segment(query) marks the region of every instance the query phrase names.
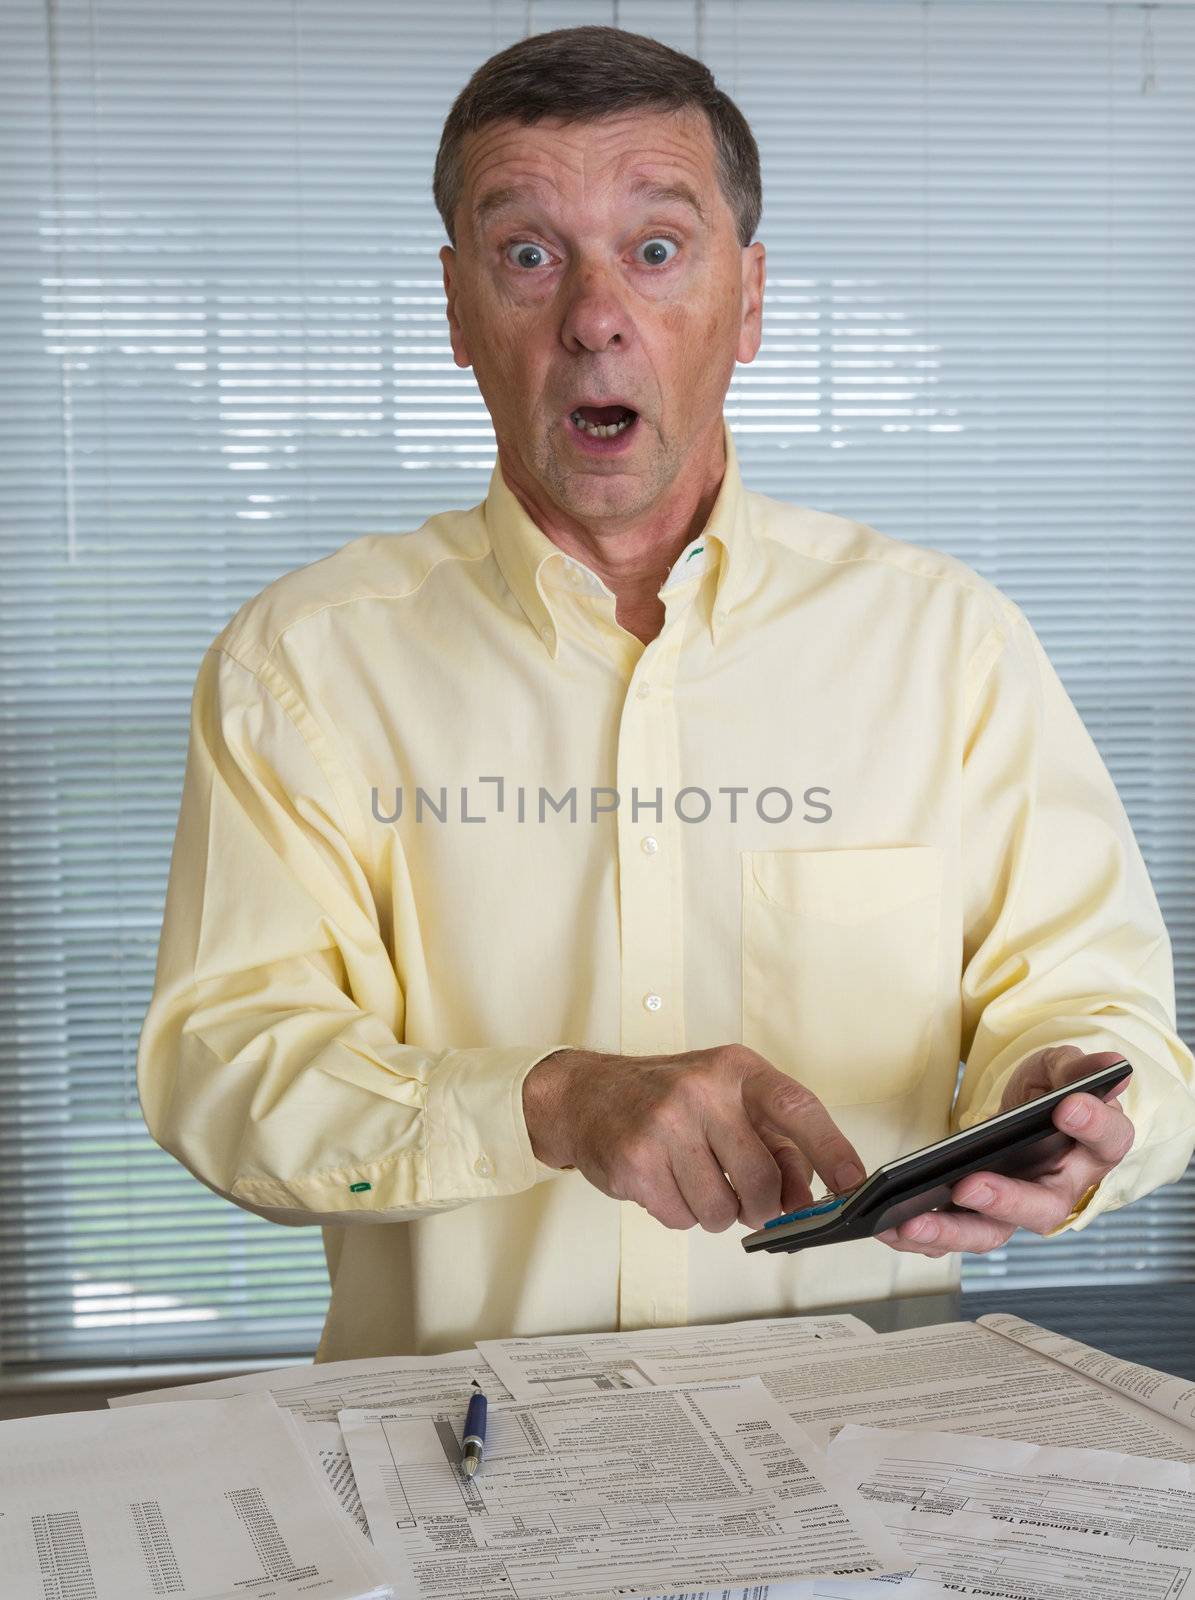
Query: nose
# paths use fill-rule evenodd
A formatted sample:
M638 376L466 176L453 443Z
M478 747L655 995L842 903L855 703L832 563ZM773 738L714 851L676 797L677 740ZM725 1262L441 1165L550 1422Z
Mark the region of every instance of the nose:
M613 275L597 264L587 264L578 268L575 275L566 283L563 292L565 306L561 334L563 342L571 349L584 348L595 352L605 350L613 344L626 347L631 341L632 329L630 314L624 302L622 289Z

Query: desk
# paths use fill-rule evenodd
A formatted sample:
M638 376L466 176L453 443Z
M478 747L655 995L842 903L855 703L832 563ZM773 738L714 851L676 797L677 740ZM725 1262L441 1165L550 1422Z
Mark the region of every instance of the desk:
M971 1320L991 1312L1008 1312L1121 1357L1195 1381L1195 1282L1172 1284L1137 1283L1105 1286L931 1294L831 1308L837 1311L852 1312L880 1332L958 1320Z

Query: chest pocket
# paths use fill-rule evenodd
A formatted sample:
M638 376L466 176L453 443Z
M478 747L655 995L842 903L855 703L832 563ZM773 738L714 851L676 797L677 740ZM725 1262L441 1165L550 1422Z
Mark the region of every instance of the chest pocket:
M941 850L931 846L742 852L742 1041L815 1092L829 1106L874 1102L902 1095L917 1085L928 1065L936 1000L942 864Z

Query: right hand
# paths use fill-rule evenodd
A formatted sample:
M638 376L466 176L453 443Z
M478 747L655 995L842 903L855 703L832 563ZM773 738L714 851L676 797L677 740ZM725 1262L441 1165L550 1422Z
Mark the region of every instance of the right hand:
M756 1229L774 1216L811 1204L810 1174L816 1170L832 1192L844 1192L866 1176L857 1154L814 1093L744 1045L730 1044L672 1055L630 1056L566 1049L538 1061L523 1081L523 1110L534 1154L547 1166L578 1169L595 1186L615 1199L636 1201L667 1227L721 1232L738 1220Z

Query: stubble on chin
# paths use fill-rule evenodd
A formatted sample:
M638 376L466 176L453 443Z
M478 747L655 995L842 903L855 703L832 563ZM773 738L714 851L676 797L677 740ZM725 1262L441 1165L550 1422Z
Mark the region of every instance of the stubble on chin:
M553 497L564 510L578 518L606 516L633 517L649 508L669 482L668 463L640 445L634 471L619 475L587 470L583 463L569 460L567 441L548 436L542 440L543 460L535 463L537 476L551 490Z

